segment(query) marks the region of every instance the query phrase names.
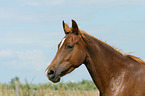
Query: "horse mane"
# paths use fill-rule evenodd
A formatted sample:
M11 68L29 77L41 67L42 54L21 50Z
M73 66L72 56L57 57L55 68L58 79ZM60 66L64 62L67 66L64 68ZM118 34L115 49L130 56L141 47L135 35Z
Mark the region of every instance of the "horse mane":
M126 54L128 55L124 55L135 61L141 64L145 64L145 62L138 57L132 55Z
M124 56L125 56L141 64L144 64L145 66L145 62L138 57L128 54L123 55L122 53L115 48L112 47L113 49ZM81 29L81 33L85 34L86 35L87 35L92 38L97 39L97 38L93 36L82 30ZM107 42L106 44L108 45ZM105 43L104 41L103 43ZM109 44L109 46L110 46L110 45Z

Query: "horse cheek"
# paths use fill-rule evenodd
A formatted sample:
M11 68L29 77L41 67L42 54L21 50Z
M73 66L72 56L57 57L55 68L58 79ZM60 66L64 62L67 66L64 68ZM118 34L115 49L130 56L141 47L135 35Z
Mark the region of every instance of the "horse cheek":
M85 55L83 52L83 50L81 50L77 49L76 51L75 49L75 53L74 51L71 57L73 58L71 58L71 62L75 67L79 67L83 62L85 58L84 54Z

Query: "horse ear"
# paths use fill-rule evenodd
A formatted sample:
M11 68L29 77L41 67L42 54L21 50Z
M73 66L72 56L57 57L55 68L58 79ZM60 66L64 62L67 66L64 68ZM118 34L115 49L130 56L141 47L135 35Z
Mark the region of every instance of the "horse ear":
M71 28L63 21L63 27L65 34L67 34L71 32Z
M73 19L72 22L72 32L77 35L79 34L79 29L77 24Z

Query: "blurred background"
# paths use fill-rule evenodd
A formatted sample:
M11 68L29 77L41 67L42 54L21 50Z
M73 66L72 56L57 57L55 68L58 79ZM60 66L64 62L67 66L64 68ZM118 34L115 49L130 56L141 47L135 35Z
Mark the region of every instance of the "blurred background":
M103 41L107 41L107 43L124 53L129 53L138 57L139 57L145 61L145 11L145 0L0 0L0 83L10 83L11 79L17 76L21 82L27 81L34 84L50 82L45 75L45 70L52 60L57 50L57 45L62 39L65 35L63 31L62 24L63 19L67 24L71 26L71 19L74 19L78 24L80 29L85 31ZM76 70L62 78L64 82L76 82L84 80L92 80L89 74L84 65L82 66L76 69Z

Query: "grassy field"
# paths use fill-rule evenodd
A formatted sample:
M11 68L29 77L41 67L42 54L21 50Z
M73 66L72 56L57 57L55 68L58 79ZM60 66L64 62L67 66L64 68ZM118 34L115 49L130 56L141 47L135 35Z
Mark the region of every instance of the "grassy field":
M98 91L93 83L93 82L87 80L83 80L83 81L75 83L71 82L65 83L61 83L63 82L56 84L51 83L43 84L28 84L27 82L24 84L23 84L19 82L18 83L12 82L8 84L0 84L0 96L19 96L17 95L21 96L99 96L98 93ZM18 88L15 87L17 86ZM17 91L17 94L16 93Z
M99 96L97 95L98 93L98 92L94 90L90 91L75 90L68 90L70 91L62 89L58 90L44 89L46 90L42 89L40 90L36 90L38 91L33 90L30 92L26 91L28 92L24 92L21 90L20 89L19 96ZM4 93L0 93L0 96L16 96L16 94L15 90L7 90L7 89L2 92Z

